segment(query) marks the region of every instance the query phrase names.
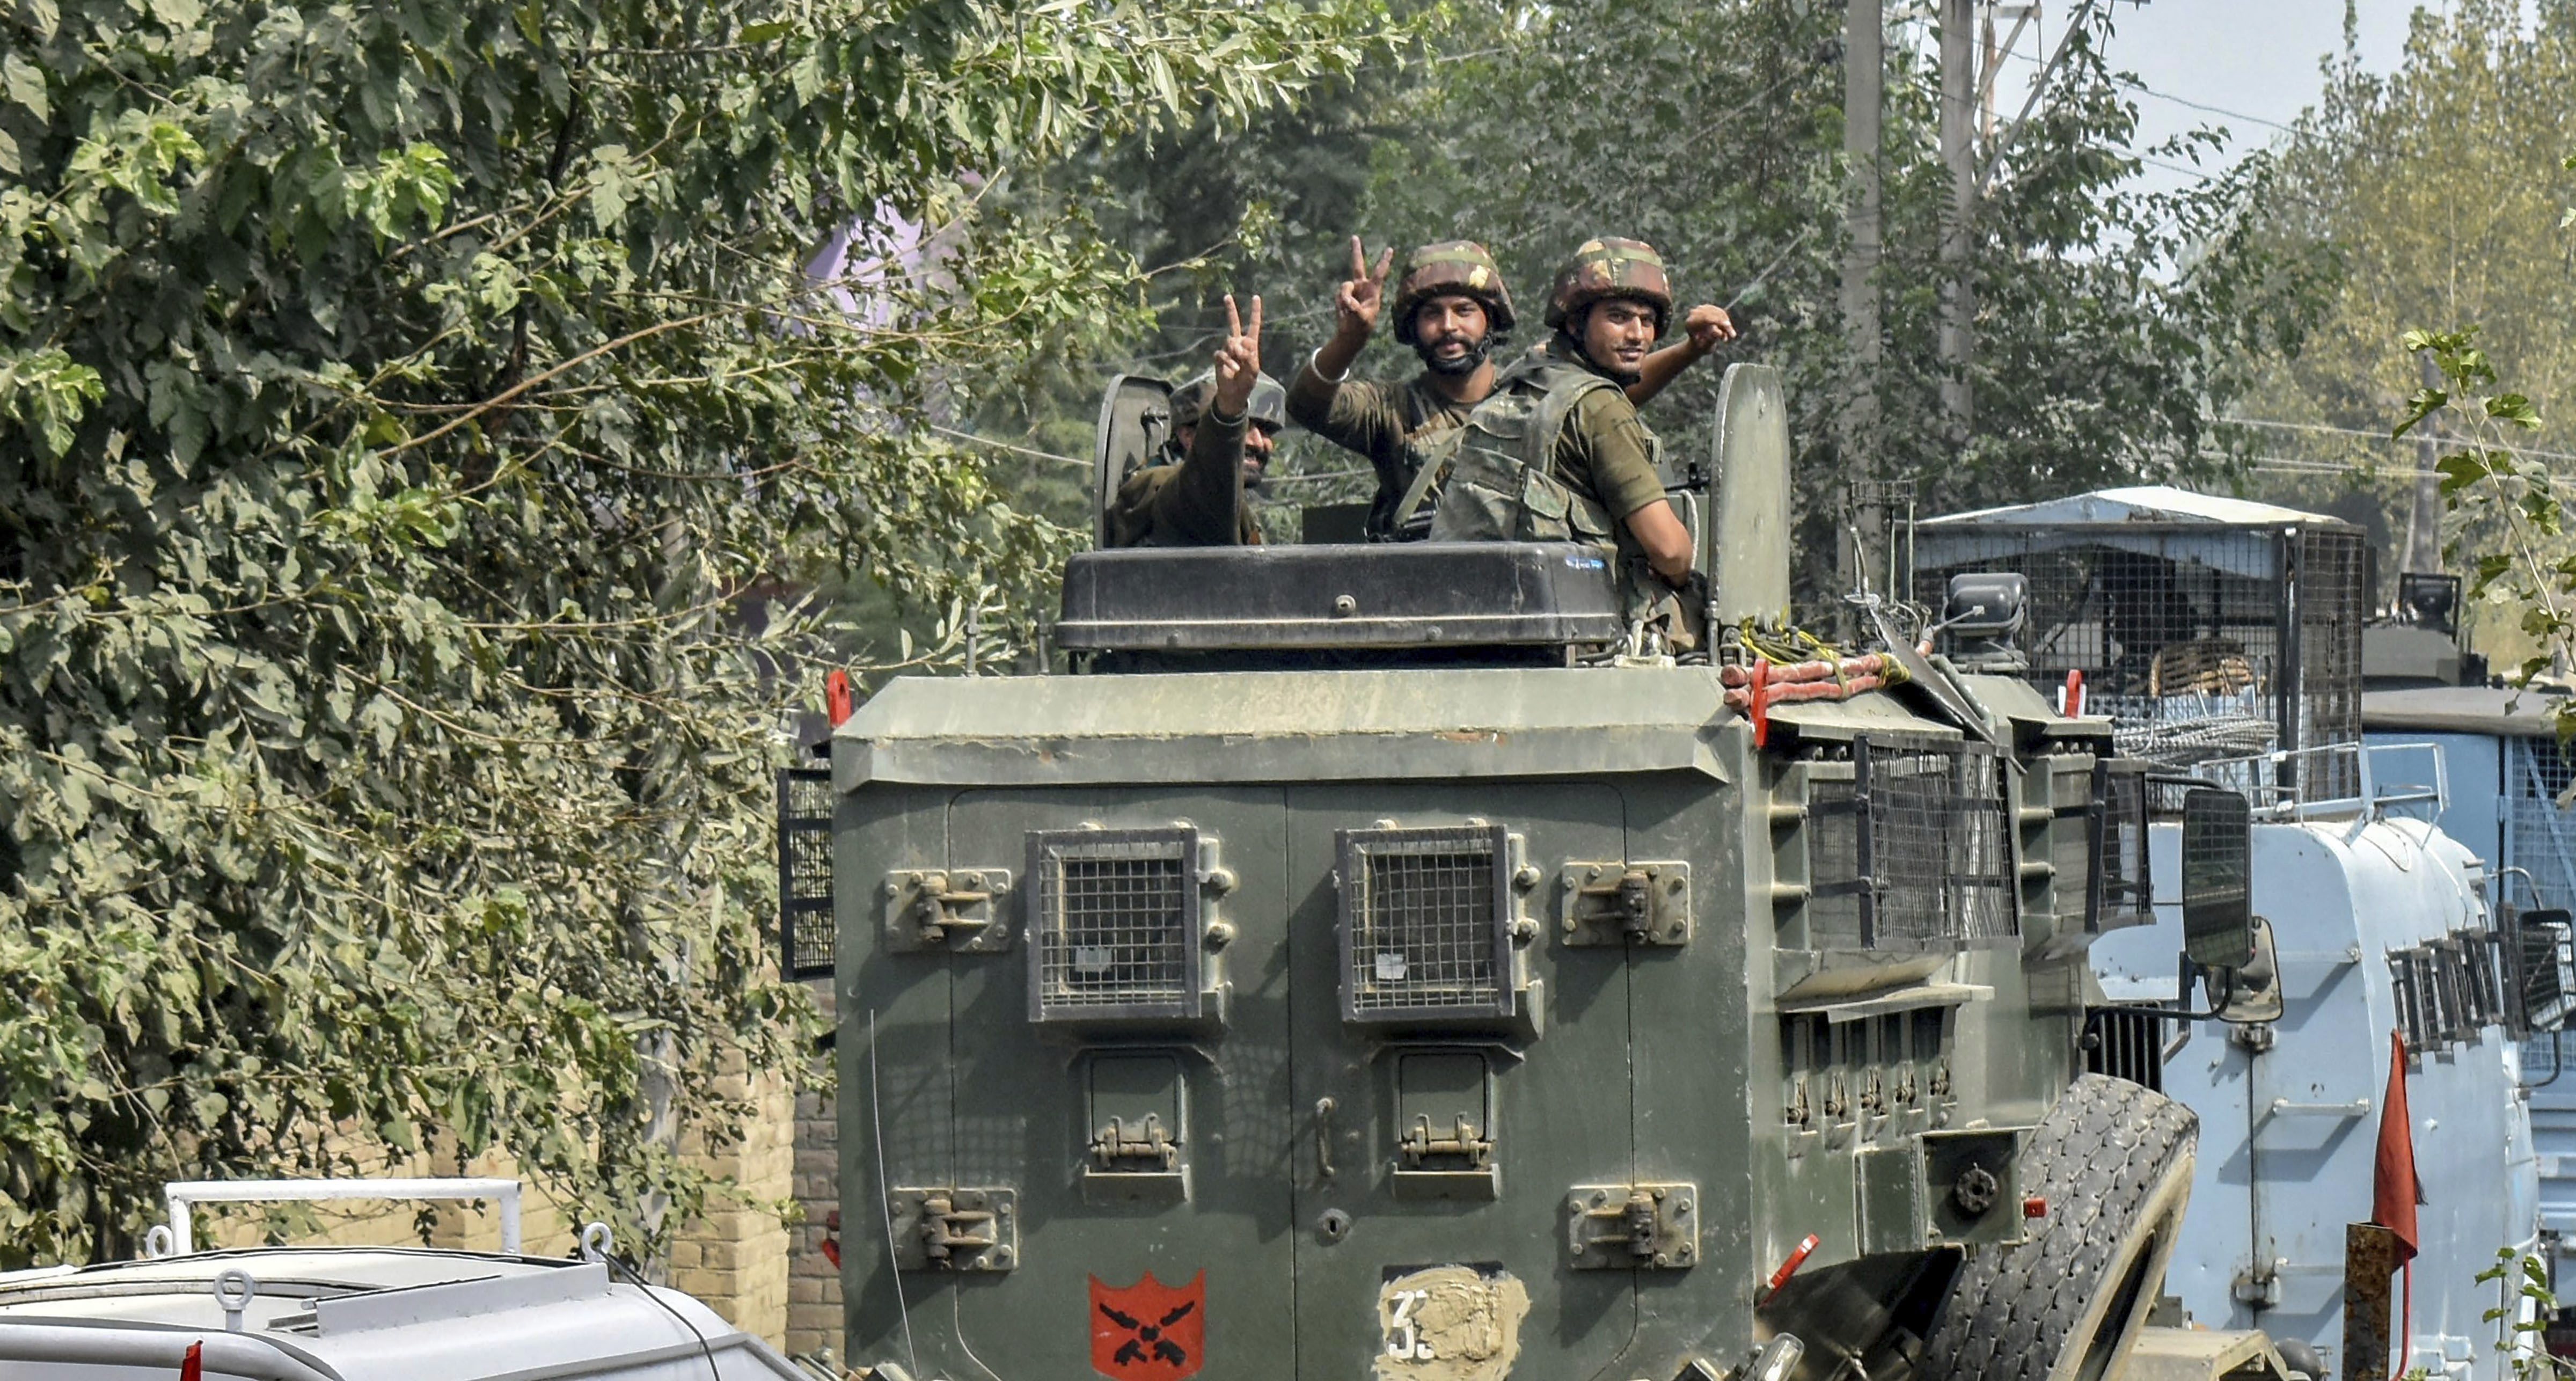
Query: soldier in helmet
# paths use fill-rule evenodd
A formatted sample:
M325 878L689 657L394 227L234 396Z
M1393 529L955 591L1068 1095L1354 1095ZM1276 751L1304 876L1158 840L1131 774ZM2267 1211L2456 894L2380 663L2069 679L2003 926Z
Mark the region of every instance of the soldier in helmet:
M1643 614L1665 591L1683 589L1692 577L1693 554L1689 531L1666 499L1658 464L1658 441L1642 422L1626 390L1642 378L1654 342L1668 327L1674 303L1664 265L1656 251L1640 241L1602 237L1582 244L1557 272L1544 320L1555 332L1545 345L1499 373L1491 396L1472 412L1457 441L1443 500L1433 518L1433 540L1541 540L1589 542L1614 549L1632 613Z
M1129 474L1115 495L1109 519L1112 546L1199 546L1260 543L1261 534L1244 494L1260 487L1278 432L1286 422L1284 389L1261 369L1258 344L1263 310L1261 297L1252 298L1248 325L1227 296L1228 335L1212 370L1176 390L1173 401L1175 457Z
M1370 269L1361 240L1352 238L1350 276L1336 291L1337 331L1297 372L1288 393L1288 412L1301 426L1369 459L1379 480L1367 526L1373 540L1425 537L1436 499L1428 484L1414 494L1423 444L1463 424L1469 412L1492 392L1497 375L1493 357L1517 322L1511 299L1492 254L1474 241L1448 241L1422 246L1407 255L1392 304L1396 339L1416 350L1425 370L1400 388L1346 380L1347 372L1377 325L1394 250L1389 248ZM1736 333L1723 308L1702 305L1691 310L1688 340L1650 355L1628 392L1640 406L1688 366Z

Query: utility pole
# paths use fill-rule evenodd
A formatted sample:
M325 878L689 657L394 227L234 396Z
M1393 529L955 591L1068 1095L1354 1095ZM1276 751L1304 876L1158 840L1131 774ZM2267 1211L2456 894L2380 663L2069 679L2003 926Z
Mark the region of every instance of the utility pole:
M1879 148L1883 97L1884 0L1846 0L1844 111L1844 149L1853 180L1847 207L1847 236L1840 281L1840 305L1845 326L1850 392L1841 425L1842 492L1836 512L1837 578L1859 588L1865 576L1868 553L1857 548L1854 532L1875 533L1881 525L1876 509L1879 473L1877 376L1882 355L1880 301L1876 276L1882 250Z
M2439 415L2427 418L2418 428L2419 473L2414 484L2400 569L2401 573L2440 573L2446 568L2442 559L2440 477L2435 469L2442 456L2442 430ZM2444 382L2429 353L2419 355L2420 375L2426 387L2439 388ZM2369 592L2375 602L2377 590Z
M1974 406L1968 371L1974 351L1973 327L1974 303L1970 263L1971 229L1979 182L1976 154L1977 35L1979 0L1940 0L1939 50L1941 87L1938 132L1942 160L1951 173L1953 198L1938 254L1942 268L1939 358L1943 375L1941 390L1943 407L1954 442L1964 442L1972 426Z

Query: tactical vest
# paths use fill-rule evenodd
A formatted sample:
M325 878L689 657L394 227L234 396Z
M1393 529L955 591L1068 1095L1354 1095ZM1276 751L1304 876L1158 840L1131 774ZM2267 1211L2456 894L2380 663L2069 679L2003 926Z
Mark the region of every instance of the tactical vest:
M1555 442L1574 407L1589 393L1618 386L1598 374L1538 354L1507 369L1494 391L1463 426L1424 441L1426 469L1408 492L1400 517L1436 486L1439 495L1429 534L1434 541L1566 541L1593 544L1617 554L1620 524L1601 503L1574 490L1553 473ZM1629 622L1659 629L1668 647L1687 650L1702 645L1696 611L1663 587L1635 552L1612 557L1622 607ZM1650 459L1661 470L1661 441L1649 435Z
M1426 396L1427 391L1418 380L1403 387L1404 433L1398 444L1397 466L1406 483L1402 489L1382 485L1372 501L1366 525L1368 541L1425 541L1430 535L1438 497L1438 467L1454 455L1453 434L1464 422L1451 422ZM1443 425L1432 427L1434 417L1440 415Z
M1614 547L1618 528L1611 514L1597 501L1575 491L1552 473L1554 444L1568 415L1585 394L1618 386L1600 375L1540 355L1512 365L1464 426L1424 441L1424 464L1435 472L1446 462L1431 534L1433 540L1579 541Z

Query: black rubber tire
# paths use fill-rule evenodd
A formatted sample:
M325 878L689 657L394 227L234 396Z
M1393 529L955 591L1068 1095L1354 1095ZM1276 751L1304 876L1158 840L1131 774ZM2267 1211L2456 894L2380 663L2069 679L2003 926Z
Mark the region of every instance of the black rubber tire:
M1961 1270L1954 1292L1921 1355L1923 1381L2098 1381L2117 1376L2158 1294L2190 1194L2198 1119L2189 1109L2135 1083L2087 1073L2075 1082L2029 1137L2021 1167L2021 1192L2047 1199L2048 1211L2018 1247L1977 1251Z

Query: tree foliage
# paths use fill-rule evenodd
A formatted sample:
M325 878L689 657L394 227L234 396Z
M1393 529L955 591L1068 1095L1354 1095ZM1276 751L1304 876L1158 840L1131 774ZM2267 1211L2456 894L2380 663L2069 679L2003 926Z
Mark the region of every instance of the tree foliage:
M2157 194L2131 185L2141 156L2192 157L2206 135L2160 151L2137 148L2135 103L2102 55L2101 11L2076 35L2033 118L2018 130L1971 224L1977 310L1973 424L1962 435L1942 410L1937 334L1940 234L1950 214L1950 176L1937 151L1938 76L1922 29L1891 32L1882 141L1884 253L1879 275L1883 360L1871 373L1880 421L1865 443L1880 474L1917 481L1924 514L2116 482L2222 474L2226 441L2204 421L2243 388L2247 363L2295 348L2320 296L2328 264L2309 248L2250 237L2245 209L2263 194L2260 167ZM1532 307L1561 256L1593 234L1637 235L1663 250L1686 301L1734 302L1747 339L1722 358L1779 364L1789 375L1810 557L1800 584L1809 605L1839 595L1824 567L1836 483L1858 459L1837 449L1839 420L1857 394L1837 288L1851 170L1842 158L1841 8L1762 0L1580 0L1542 5L1490 0L1456 23L1456 56L1409 99L1402 137L1380 143L1366 229L1398 244L1461 234L1492 243ZM1686 421L1707 417L1720 371L1704 366L1649 411L1669 436L1697 447Z
M2576 143L2563 107L2534 95L2576 85L2576 6L2553 0L2529 8L2503 0L2465 0L2441 12L2418 10L2399 69L2384 75L2365 71L2350 53L2328 65L2323 97L2270 156L2276 168L2259 233L2282 244L2331 245L2346 266L2317 328L2298 357L2276 362L2244 404L2248 413L2279 425L2262 432L2264 451L2329 477L2308 483L2314 498L2357 486L2365 513L2403 535L2412 509L2437 518L2439 478L2419 448L2387 446L2386 424L2428 380L2426 357L2389 348L2398 331L2415 326L2445 333L2475 324L2478 350L2501 361L2543 414L2576 397L2576 358L2563 325L2576 308L2576 287L2564 270L2570 242L2560 212L2574 185L2560 160ZM2511 535L2481 508L2450 525L2451 536L2470 533L2472 547L2499 549ZM2496 604L2485 631L2529 647L2511 628L2520 611ZM2414 437L2439 448L2459 419L2437 413ZM2402 550L2384 573L2407 569Z
M662 1133L673 1115L722 1140L733 1116L706 1075L728 1047L767 1067L792 1057L794 1001L763 969L772 891L768 780L809 659L847 645L811 585L857 579L917 608L963 613L1042 574L1063 534L999 502L980 461L939 429L1040 343L1132 333L1142 320L1138 270L1071 205L1014 202L1011 182L1090 140L1198 115L1241 124L1380 50L1383 17L1368 0L1139 3L786 0L746 8L632 0L268 5L235 0L6 0L0 16L0 960L0 1263L118 1250L165 1178L322 1170L334 1135L512 1153L564 1200L636 1233L641 1204L702 1194ZM933 644L885 660L929 665L954 649Z

